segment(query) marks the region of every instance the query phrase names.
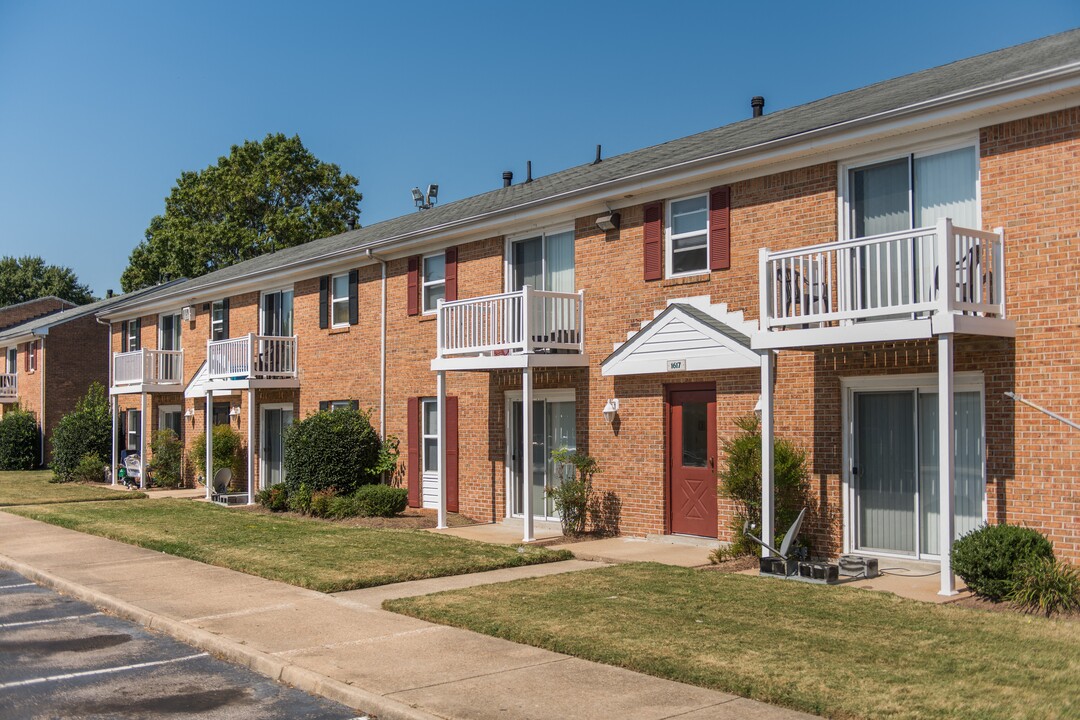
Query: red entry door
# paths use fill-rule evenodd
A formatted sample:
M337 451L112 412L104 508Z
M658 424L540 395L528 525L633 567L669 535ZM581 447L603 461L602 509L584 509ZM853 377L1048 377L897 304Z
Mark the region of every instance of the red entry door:
M669 389L669 435L667 445L668 460L670 529L671 533L713 537L717 537L716 420L716 393L714 389Z

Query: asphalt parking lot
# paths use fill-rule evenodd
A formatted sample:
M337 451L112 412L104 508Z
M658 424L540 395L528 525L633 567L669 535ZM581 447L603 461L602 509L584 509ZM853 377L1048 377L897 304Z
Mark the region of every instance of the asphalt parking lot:
M126 621L102 614L93 607L39 586L14 573L0 570L0 716L3 720L58 718L156 718L182 715L193 718L303 718L332 720L354 718L359 714L346 707L288 687L245 669L216 659L199 650Z

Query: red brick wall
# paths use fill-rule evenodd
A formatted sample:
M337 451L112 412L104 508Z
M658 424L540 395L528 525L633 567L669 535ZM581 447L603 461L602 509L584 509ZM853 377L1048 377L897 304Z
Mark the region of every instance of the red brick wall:
M55 297L45 297L0 308L0 331L26 321L76 306L75 304Z

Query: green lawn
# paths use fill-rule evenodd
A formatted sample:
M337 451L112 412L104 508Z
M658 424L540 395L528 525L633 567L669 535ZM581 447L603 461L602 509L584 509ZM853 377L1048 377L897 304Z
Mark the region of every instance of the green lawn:
M848 718L1051 718L1080 717L1080 623L932 605L903 599L890 594L648 564L632 564L385 602L387 609L613 665L831 717Z
M124 490L113 490L106 486L97 486L69 483L49 483L54 474L48 470L41 471L0 471L0 507L7 506L30 505L106 500L122 500L145 497L143 493Z
M419 579L454 575L568 559L570 553L533 547L519 552L518 548L470 541L425 531L360 528L314 520L282 517L224 508L192 500L158 499L127 503L90 503L16 508L7 512L182 557L320 591L333 592Z

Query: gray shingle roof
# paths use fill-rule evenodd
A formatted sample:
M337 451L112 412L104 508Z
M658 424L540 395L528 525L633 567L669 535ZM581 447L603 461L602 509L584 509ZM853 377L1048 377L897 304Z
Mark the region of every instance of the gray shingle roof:
M117 303L129 301L149 295L178 285L181 281L173 282L110 298L41 316L7 328L0 332L0 347L6 340L27 335L37 330L62 324L92 314L101 313Z
M863 87L798 106L610 158L598 164L581 165L521 183L410 214L249 260L182 283L174 289L192 293L207 285L302 262L333 253L369 247L429 229L527 205L603 184L767 143L1016 78L1080 62L1080 28L1023 44Z

